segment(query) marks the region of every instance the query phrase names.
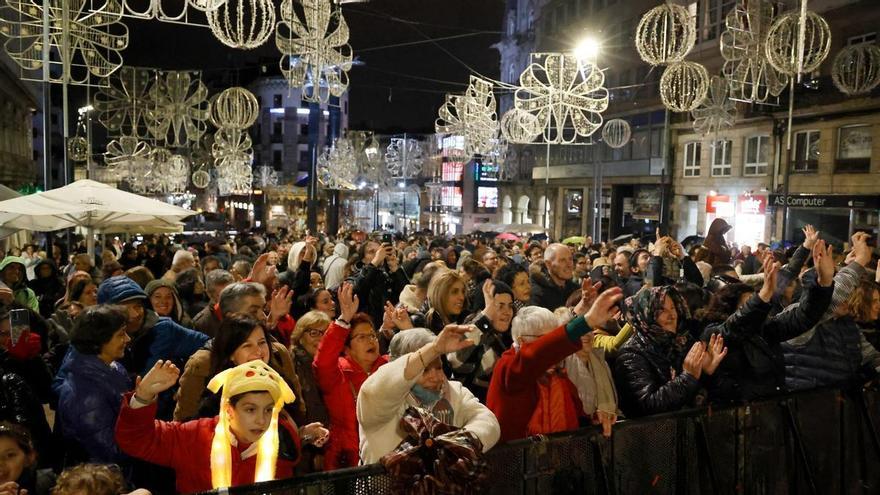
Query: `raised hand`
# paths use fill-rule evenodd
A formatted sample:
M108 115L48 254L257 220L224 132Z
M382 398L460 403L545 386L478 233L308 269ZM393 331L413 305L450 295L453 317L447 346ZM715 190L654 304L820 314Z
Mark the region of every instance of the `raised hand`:
M765 303L769 303L771 301L776 288L778 271L781 267L779 263L775 262L772 257L768 256L763 263L764 282L759 292L759 296Z
M811 251L819 239L819 232L812 225L808 224L802 230L805 236L805 239L803 243L803 247Z
M393 330L395 326L394 319L394 313L395 309L393 305L388 301L386 301L383 309L383 317L382 324L380 329L383 331L389 330Z
M269 264L270 253L264 253L257 258L248 277L251 281L262 284L269 292L273 291L277 280L277 270L275 266Z
M408 311L405 307L401 307L394 310L393 317L394 324L398 329L403 330L408 330L414 328L411 318Z
M473 330L474 327L470 325L458 325L452 324L445 326L433 344L435 351L440 354L444 354L456 352L462 349L475 345L474 341L470 339L466 339L465 336L468 332Z
M703 369L702 364L705 352L704 347L702 342L696 342L692 347L686 356L682 365L683 371L698 379L700 378Z
M669 251L669 237L658 237L653 246L652 253L650 253L654 256L665 257Z
M343 320L350 322L353 317L357 312L359 305L359 300L358 296L353 294L354 292L352 284L346 281L339 289L338 294L340 310L340 315Z
M386 257L387 262L389 271L393 273L397 271L399 267L400 262L398 257L393 247L389 247L389 251Z
M371 264L376 267L381 267L385 260L388 255L388 250L386 249L386 245L383 244L377 249L373 258L371 261Z
M591 280L588 276L582 283L582 295L581 299L573 309L576 316L581 316L587 313L598 297L598 290L602 287L602 283L598 282L592 285L590 284Z
M139 377L136 379L135 394L141 400L147 402L151 402L155 399L157 395L169 389L177 383L180 372L176 365L170 361L158 360L147 374L143 378Z
M723 337L718 334L713 334L705 351L702 356L701 365L702 371L709 375L712 375L723 360L727 354L727 349L724 345Z
M867 241L870 237L870 235L864 232L857 232L852 237L853 247L852 252L854 257L854 261L867 268L871 260L872 250L870 246L868 246Z
M287 287L282 285L282 286L272 292L270 303L269 302L270 308L269 316L270 326L274 326L283 316L289 313L293 298L294 292Z
M589 328L603 328L608 321L612 319L617 310L615 304L623 298L622 290L618 287L614 287L605 291L600 295L596 299L585 316Z
M835 271L835 265L833 257L833 246L827 246L823 240L818 240L813 248L812 255L817 275L817 281L820 286L824 287L828 287L832 285Z

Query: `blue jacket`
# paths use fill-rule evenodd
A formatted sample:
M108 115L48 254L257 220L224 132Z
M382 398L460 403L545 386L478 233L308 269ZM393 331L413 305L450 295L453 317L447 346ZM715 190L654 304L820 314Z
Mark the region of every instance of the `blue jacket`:
M208 341L209 337L203 333L188 329L178 324L168 317L159 317L153 310L144 310L144 321L141 330L131 335L132 340L127 348L125 357L121 361L131 373L143 375L150 370L158 360L171 360L181 368L188 359Z
M132 384L124 367L116 361L109 366L96 356L81 354L71 347L64 360L52 388L58 399L58 419L65 437L78 443L87 452L90 462L105 463L119 463L126 458L117 446L114 435L116 419L120 410L123 394L131 390Z

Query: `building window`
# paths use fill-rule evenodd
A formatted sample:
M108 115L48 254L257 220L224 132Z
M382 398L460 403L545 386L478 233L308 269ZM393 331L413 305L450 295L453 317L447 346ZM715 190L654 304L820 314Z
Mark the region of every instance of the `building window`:
M518 83L515 66L513 63L510 63L508 67L508 82L513 83Z
M700 177L701 155L701 142L690 142L685 145L684 162L684 166L683 168L685 177Z
M696 15L699 41L707 41L717 39L720 35L721 31L725 29L726 16L735 5L736 0L698 0L690 5L691 12Z
M513 36L515 32L516 15L515 11L511 11L509 15L508 22L508 33L507 31L508 36Z
M300 125L300 135L303 136L307 136L309 132L309 128L308 124L304 124Z
M847 172L866 173L870 171L870 165L872 146L872 126L868 125L855 125L842 127L838 129L837 152L835 166L836 172Z
M871 33L866 33L856 36L851 37L847 39L847 46L851 46L866 43L875 44L877 41L877 32L869 32Z
M713 150L712 166L711 171L711 176L715 177L731 175L731 159L730 155L731 149L731 141L727 140L719 140L714 143Z
M283 106L283 98L281 94L274 94L273 97L273 108L282 108Z
M820 131L816 130L810 130L808 131L800 131L795 134L795 146L794 155L792 158L792 171L797 172L816 172L818 167Z
M273 161L273 166L276 170L281 168L282 160L282 151L280 150L273 150L273 156L272 163Z
M768 170L770 140L768 135L762 135L760 136L753 136L746 139L746 150L744 164L744 175L749 176L766 175Z

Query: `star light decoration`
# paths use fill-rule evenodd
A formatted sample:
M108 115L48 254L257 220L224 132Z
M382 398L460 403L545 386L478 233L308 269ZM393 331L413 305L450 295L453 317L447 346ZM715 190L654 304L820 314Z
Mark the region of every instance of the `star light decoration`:
M700 106L692 111L691 115L694 119L694 129L703 135L716 134L721 130L733 126L736 116L736 103L728 98L729 87L727 82L719 76L712 76L708 95Z
M325 189L332 190L344 189L349 190L356 189L355 181L357 177L358 167L358 161L356 152L350 140L346 138L339 138L319 156L317 162L318 180Z
M172 72L160 73L150 90L151 106L147 108L146 117L149 130L153 137L171 147L185 147L188 143L198 141L207 129L207 122L210 112L210 105L207 100L208 92L207 88L200 79L189 72Z
M862 95L869 93L880 84L880 47L872 43L863 43L843 48L835 57L832 68L832 78L835 85L842 93L852 96Z
M660 91L661 99L666 107L675 112L690 112L699 106L705 98L708 92L710 79L706 67L694 62L685 61L674 63L665 69L660 81Z
M390 177L400 179L411 179L418 176L421 172L424 164L424 157L421 145L417 140L410 138L392 138L386 150L385 157L385 162L387 171Z
M777 70L784 74L791 76L812 72L818 68L828 55L831 42L831 34L829 26L823 17L811 11L793 11L783 14L773 22L767 34L767 40L765 51L769 63Z
M120 21L123 14L122 5L116 0L49 0L48 20L49 32L49 48L54 56L49 63L54 68L61 68L60 71L49 70L48 82L88 83L90 74L99 77L108 77L124 63L120 52L128 46L128 28ZM0 8L0 34L7 38L4 48L8 55L24 70L35 71L43 67L43 41L44 13L42 0L7 0L6 5Z
M206 10L208 24L213 34L221 43L232 48L241 49L254 49L266 42L271 35L276 20L274 3L270 0L225 0L215 8Z
M331 96L339 97L347 90L349 82L347 73L352 64L352 51L349 43L349 29L340 9L329 0L302 0L303 17L294 10L293 0L283 0L281 7L281 19L276 30L276 45L281 53L280 68L290 86L302 88L303 100L314 102L327 102Z
M436 133L443 134L462 136L464 140L464 150L466 155L470 156L478 154L483 155L489 152L498 127L496 111L496 103L493 91L493 83L475 76L471 76L468 88L464 94L447 94L445 101L438 111L439 117L435 122Z
M695 25L695 19L691 17L686 7L669 3L665 3L650 10L643 15L637 27L635 44L640 57L646 62L654 66L669 64L682 61L695 44L697 31Z
M515 94L515 108L535 114L542 129L543 139L546 143L559 144L574 144L579 137L589 137L601 127L603 121L601 113L607 109L609 98L608 90L603 87L604 75L594 63L581 60L570 54L552 53L540 55L544 63L532 62L520 76L520 85Z
M602 137L604 142L610 147L616 149L624 147L630 140L631 136L631 128L628 122L622 119L613 119L606 122L602 131Z
M149 91L154 78L154 72L147 69L131 67L123 67L118 71L106 79L107 85L100 87L93 98L92 102L99 121L110 133L134 136L141 138L149 137L146 115L147 109L151 104Z
M726 17L726 28L720 36L721 54L725 61L722 72L730 87L730 98L751 102L764 103L771 97L778 97L784 89L788 81L787 77L769 64L766 54L767 34L774 20L774 6L766 0L740 0Z

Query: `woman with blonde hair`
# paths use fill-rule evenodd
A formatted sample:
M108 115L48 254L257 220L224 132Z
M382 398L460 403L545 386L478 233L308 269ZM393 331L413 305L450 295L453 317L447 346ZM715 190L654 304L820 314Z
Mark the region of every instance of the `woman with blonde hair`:
M449 270L435 274L428 287L428 303L430 308L426 315L426 326L436 334L439 334L446 325L462 323L467 314L466 307L466 280L458 271Z
M324 311L314 310L306 313L297 320L295 328L291 336L291 350L295 371L300 380L301 392L301 398L305 404L306 412L305 417L307 423L318 422L329 425L329 415L318 385L312 366L316 350L332 320ZM305 448L303 452L303 459L296 469L297 474L305 474L322 470L324 460L323 451L312 448Z

